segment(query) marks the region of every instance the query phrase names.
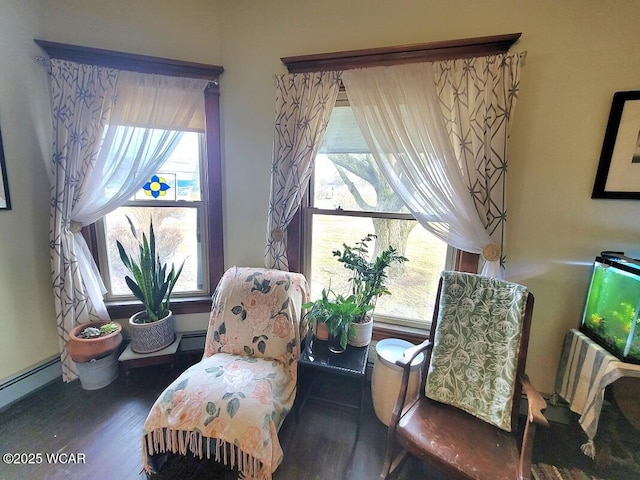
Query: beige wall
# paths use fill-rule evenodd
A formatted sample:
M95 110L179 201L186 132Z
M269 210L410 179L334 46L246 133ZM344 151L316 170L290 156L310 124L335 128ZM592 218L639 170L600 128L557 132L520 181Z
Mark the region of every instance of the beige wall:
M32 40L42 33L42 19L39 12L39 2L32 0L1 0L0 5L0 124L3 140L12 210L0 212L0 379L20 371L58 353L58 347L53 306L48 245L49 217L49 185L43 159L51 142L49 130L51 124L44 71L34 58L41 53Z
M607 2L599 0L530 1L488 0L483 2L419 0L322 0L207 0L175 2L171 0L53 0L43 3L40 17L17 0L11 0L10 13L17 18L28 17L30 30L9 35L0 27L2 62L10 52L4 45L5 35L16 45L10 51L31 49L26 45L45 17L42 36L50 40L223 65L222 90L226 265L260 265L262 260L272 138L273 104L273 74L285 72L279 58L285 56L423 42L515 32L524 33L514 50L528 52L510 145L508 216L509 278L529 285L537 298L527 371L543 392L551 392L563 334L578 324L593 258L603 249L616 249L640 257L640 202L593 200L589 199L613 92L640 88L640 56L636 46L640 33L640 3L634 0ZM0 352L0 360L13 362L7 374L34 363L55 349L55 342L47 341L45 348L24 354L18 346L24 313L36 307L30 304L35 283L46 303L33 314L41 326L53 316L46 286L49 255L38 250L46 241L46 196L40 188L47 182L43 171L32 181L30 171L20 171L21 156L36 157L39 149L29 140L44 118L20 111L23 128L6 131L12 151L9 164L12 193L22 186L16 200L22 212L0 213L0 297L30 305L9 307L9 354ZM5 134L7 103L26 104L21 78L3 68L1 75L0 120ZM17 259L33 268L19 289L12 273L10 282L4 268ZM7 246L5 226L21 231L20 246ZM206 318L190 317L186 329L204 328ZM21 93L6 99L5 82ZM28 231L35 245L23 256Z
M537 297L527 371L540 390L551 393L564 332L578 325L593 259L601 250L614 249L640 256L640 202L591 200L590 196L613 92L640 88L640 53L635 46L640 35L640 1L529 1L493 0L480 2L420 0L314 1L284 0L270 1L230 0L221 2L222 65L226 68L223 81L225 159L227 171L227 237L235 241L227 247L227 258L259 262L262 255L263 219L268 190L269 159L271 151L271 131L267 126L273 117L273 74L284 72L279 57L517 32L524 34L513 50L529 52L521 78L521 93L516 109L510 149L508 208L508 277L528 285ZM243 187L232 191L228 185L251 185L251 195ZM244 223L235 218L248 218Z

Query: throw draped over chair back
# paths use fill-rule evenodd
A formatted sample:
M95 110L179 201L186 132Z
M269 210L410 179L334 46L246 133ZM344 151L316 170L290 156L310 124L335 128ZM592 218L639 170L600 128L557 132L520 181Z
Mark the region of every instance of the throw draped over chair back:
M157 399L145 422L143 436L143 459L146 472L155 470L153 455L168 451L181 454L191 453L201 458L213 458L242 472L244 478L269 479L284 457L277 433L295 398L297 381L297 361L300 349L300 326L303 313L302 305L309 300L309 288L304 275L260 268L233 267L224 274L215 291L203 359L179 376Z
M409 453L434 466L453 479L520 480L530 478L530 463L536 423L546 425L547 421L542 414L546 404L524 373L533 305L533 296L525 286L494 278L458 272L442 272L429 340L407 350L403 358L395 362L404 369L401 387L389 426L387 453L380 479L386 479ZM418 398L405 399L412 361L423 351L425 356ZM523 390L528 399L528 412L524 429L518 429L519 403ZM400 445L400 455L394 456L396 445ZM515 434L522 431L522 439L517 439Z
M453 405L506 431L511 431L517 419L513 411L513 397L517 386L516 378L523 328L523 322L528 293L527 287L493 278L458 272L443 272L437 324L433 337L433 348L426 381L426 396L434 400Z
M246 355L276 360L291 368L299 355L301 307L308 297L306 281L302 275L273 270L246 268L236 268L228 271L222 278L213 296L213 303L206 340L204 358L223 352L232 355ZM295 368L290 373L295 376Z

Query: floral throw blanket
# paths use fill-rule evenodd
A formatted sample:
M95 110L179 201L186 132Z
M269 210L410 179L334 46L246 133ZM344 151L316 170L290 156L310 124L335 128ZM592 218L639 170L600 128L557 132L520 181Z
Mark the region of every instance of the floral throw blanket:
M145 421L143 435L143 458L145 471L150 472L149 456L168 451L181 454L192 453L201 458L212 458L242 472L244 478L269 479L284 457L277 433L294 400L296 391L297 359L299 354L301 307L309 298L309 287L303 275L267 269L233 267L225 273L215 292L203 359L180 375L157 399Z

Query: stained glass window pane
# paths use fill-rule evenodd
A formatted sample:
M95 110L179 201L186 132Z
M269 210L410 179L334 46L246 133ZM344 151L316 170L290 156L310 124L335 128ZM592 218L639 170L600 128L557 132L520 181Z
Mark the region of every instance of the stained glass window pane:
M152 176L135 195L135 200L157 200L176 201L176 175L171 173L159 173Z
M163 165L134 196L133 200L140 201L151 201L155 200L170 201L202 201L200 178L200 138L202 134L195 132L185 132L175 149Z

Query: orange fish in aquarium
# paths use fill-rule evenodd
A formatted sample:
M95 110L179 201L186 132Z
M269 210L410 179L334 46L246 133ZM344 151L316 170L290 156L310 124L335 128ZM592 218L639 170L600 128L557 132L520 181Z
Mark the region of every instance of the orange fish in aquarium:
M640 311L640 261L615 252L603 252L594 261L590 285L588 291L580 330L620 359L632 363L640 363L640 328L638 324Z

